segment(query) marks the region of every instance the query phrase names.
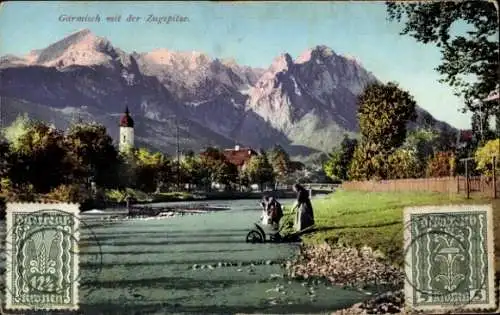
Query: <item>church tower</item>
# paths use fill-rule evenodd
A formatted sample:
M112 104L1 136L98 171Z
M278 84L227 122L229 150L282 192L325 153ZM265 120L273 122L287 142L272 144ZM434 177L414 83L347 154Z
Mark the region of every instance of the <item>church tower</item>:
M120 120L120 129L119 134L120 132L119 138L120 136L119 145L119 150L122 152L126 152L134 147L134 122L129 113L128 107L127 106L125 112L122 116Z

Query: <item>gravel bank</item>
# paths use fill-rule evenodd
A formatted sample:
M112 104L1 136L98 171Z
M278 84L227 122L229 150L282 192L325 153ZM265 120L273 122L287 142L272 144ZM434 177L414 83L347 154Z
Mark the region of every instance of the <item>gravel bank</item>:
M404 274L400 269L389 265L381 261L382 254L369 248L356 249L345 247L333 247L325 243L317 246L302 246L298 257L291 261L287 262L285 267L288 277L298 279L321 278L327 279L333 285L355 287L361 289L369 287L397 288L395 290L378 295L365 302L356 304L350 308L332 313L337 315L344 314L399 314L404 304L404 297L402 289L404 281Z

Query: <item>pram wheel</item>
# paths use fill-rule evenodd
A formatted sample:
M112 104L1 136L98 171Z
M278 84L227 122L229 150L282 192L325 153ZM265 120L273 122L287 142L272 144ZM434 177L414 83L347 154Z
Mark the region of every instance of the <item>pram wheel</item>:
M262 235L257 231L253 230L248 233L246 238L246 242L253 243L260 243L264 241Z

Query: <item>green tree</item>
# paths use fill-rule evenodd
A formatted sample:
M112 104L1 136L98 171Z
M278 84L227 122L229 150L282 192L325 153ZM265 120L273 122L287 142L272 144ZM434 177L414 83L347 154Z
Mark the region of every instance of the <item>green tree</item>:
M388 162L388 156L404 143L407 133L407 126L409 121L413 121L417 118L416 111L416 104L411 95L407 92L400 89L397 84L393 83L384 84L376 83L367 87L363 93L359 98L358 119L361 136L361 140L354 151L348 174L349 178L357 180L373 179L385 179L388 174L387 164Z
M253 156L249 161L244 171L245 176L248 178L248 182L251 184L255 183L259 184L261 191L264 187L264 184L268 183L272 183L275 179L272 165L270 164L266 155L259 155L257 156Z
M362 140L357 146L354 152L352 161L349 167L348 176L349 180L379 180L387 178L387 158L390 153L382 148L380 144L376 143L365 142Z
M438 132L432 129L423 128L419 128L408 133L408 135L402 148L415 152L417 159L424 165L428 158L432 156L438 150L440 146L439 141L440 136Z
M333 180L343 180L343 176L346 175L347 177L347 171L344 175L342 161L342 154L341 149L337 148L333 150L333 152L329 154L330 157L328 161L323 165L323 169L327 175L327 176Z
M188 184L190 190L193 185L196 186L207 185L209 176L208 169L202 167L201 161L199 157L192 155L188 155L181 161L181 166L182 182Z
M166 157L159 152L151 152L143 147L138 149L134 150L135 164L135 174L136 188L147 193L151 193L157 191L160 187L162 183L162 171L164 171L165 164L168 163Z
M26 132L22 133L15 141L12 146L12 157L15 162L12 166L9 172L9 177L15 187L20 188L25 188L31 185L36 193L47 193L56 187L67 182L71 171L71 165L69 161L67 151L64 145L64 136L62 131L52 128L41 122L34 121L30 122Z
M123 152L119 152L118 157L118 161L117 165L118 171L118 183L117 188L123 189L135 187L136 179L135 180L137 164L136 160L133 154L133 150L125 153Z
M479 105L474 103L474 99L483 99L494 89L498 81L499 56L498 35L498 5L490 1L439 1L411 3L401 2L387 2L388 20L405 23L400 35L408 35L424 44L434 44L441 50L442 62L435 70L442 75L440 82L446 83L453 88L456 95L464 97L466 105L464 110L479 111ZM482 112L493 113L499 111L498 102L491 102L483 105ZM457 25L465 26L457 29Z
M20 115L7 127L2 130L2 134L10 145L15 150L19 149L20 144L19 141L20 137L24 135L30 129L31 121L26 113L25 115Z
M471 127L476 145L481 145L490 140L495 139L495 133L491 130L489 122L489 117L483 113L479 112L473 112L471 119Z
M398 148L400 149L395 150L392 154L388 156L387 167L388 167L387 174L387 179L392 179L419 178L422 174L422 167L415 151L402 148Z
M99 186L107 188L117 187L119 166L118 152L113 144L112 138L107 134L107 130L103 125L95 123L79 123L71 126L65 136L65 144L69 154L74 162L74 175L73 180L78 181L83 180L84 184L92 180Z
M226 185L226 186L238 182L238 171L235 165L231 164L225 157L222 151L214 148L208 148L205 152L200 159L201 164L201 168L204 169L206 175L205 177L208 181L209 184L214 183L218 183Z
M267 153L267 158L272 167L275 174L275 178L280 182L284 182L291 171L290 162L290 158L287 152L280 145L276 145Z
M475 153L476 169L486 176L492 176L493 166L493 157L496 156L496 165L495 170L497 175L500 175L500 154L499 150L500 146L500 138L495 140L491 140L486 142L484 146L479 147Z
M438 151L452 151L456 150L457 142L457 131L451 127L447 126L444 126L438 133L438 137L436 140L436 147Z
M404 141L406 137L407 125L408 121L413 121L417 118L416 111L416 104L411 95L407 92L400 89L397 84L393 83L383 84L376 83L369 86L360 97L359 102L358 117L361 135L365 142L378 143L384 150L392 150L400 146Z
M358 143L357 139L352 139L347 136L349 135L344 135L344 138L339 147L333 150L334 151L330 154L330 158L323 166L323 168L328 177L329 177L333 180L348 180L348 174L349 166L352 160L356 147Z

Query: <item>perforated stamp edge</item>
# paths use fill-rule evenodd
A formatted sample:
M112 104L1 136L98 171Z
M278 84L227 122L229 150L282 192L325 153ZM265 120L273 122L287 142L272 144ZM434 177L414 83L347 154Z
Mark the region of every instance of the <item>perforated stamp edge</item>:
M487 237L488 269L487 278L492 285L487 288L489 296L493 297L489 304L470 305L464 305L460 307L446 306L437 305L433 306L416 306L412 305L412 300L406 297L412 296L414 289L406 278L404 286L405 302L405 308L407 313L417 312L418 313L424 312L428 314L432 313L437 314L455 313L466 314L480 312L484 314L490 313L496 314L500 308L498 304L500 288L497 288L497 283L495 265L494 233L493 214L493 208L492 204L480 203L482 204L454 204L444 205L405 207L404 212L404 226L406 227L411 221L411 214L447 214L459 212L486 212L487 222ZM404 248L406 249L411 242L411 234L409 230L405 228L404 233ZM405 263L405 274L411 274L411 269L409 264Z
M8 239L14 223L13 220L13 212L35 213L46 210L55 210L67 213L76 218L74 221L74 227L75 233L73 236L76 241L79 241L79 221L80 205L76 203L38 202L39 203L26 202L28 203L19 202L17 203L6 203L6 253L12 253L12 240ZM35 308L25 305L13 304L12 297L10 289L10 285L12 277L12 271L11 269L12 259L11 255L6 255L5 290L5 307L9 310L34 310ZM73 299L73 305L66 304L62 305L55 304L49 307L36 308L36 310L42 310L46 311L57 310L66 310L73 311L79 309L79 281L75 280L72 285L74 294ZM75 248L73 264L73 270L76 276L79 272L79 249L78 244Z

